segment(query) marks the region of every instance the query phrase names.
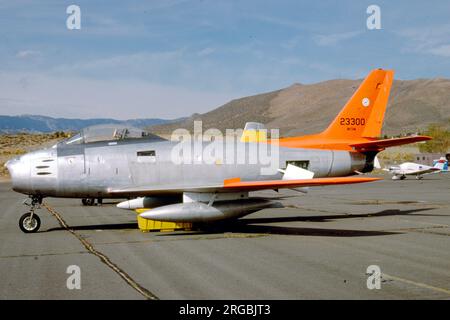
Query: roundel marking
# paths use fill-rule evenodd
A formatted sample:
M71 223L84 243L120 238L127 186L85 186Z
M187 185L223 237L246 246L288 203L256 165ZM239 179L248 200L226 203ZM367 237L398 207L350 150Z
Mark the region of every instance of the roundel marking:
M364 107L368 107L370 104L370 100L367 98L363 98L362 100L362 104Z

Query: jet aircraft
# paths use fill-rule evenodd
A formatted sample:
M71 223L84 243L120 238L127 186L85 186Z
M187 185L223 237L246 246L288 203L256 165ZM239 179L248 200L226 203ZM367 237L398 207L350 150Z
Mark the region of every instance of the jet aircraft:
M276 165L277 170L269 174L261 174L262 163L226 163L220 154L213 163L199 163L181 162L185 157L198 159L194 149L192 153L178 154L174 160L173 151L180 142L166 140L146 133L139 129L102 126L86 128L76 135L50 148L29 153L8 161L6 165L11 175L13 190L28 195L30 208L19 220L19 227L26 233L36 232L40 226L40 220L35 211L46 197L82 198L86 199L121 198L131 199L120 203L119 207L132 209L147 208L139 215L146 219L176 222L207 222L241 217L264 208L277 205L273 201L249 196L250 191L287 188L303 191L308 187L369 182L379 179L365 176L348 177L372 171L376 154L388 147L429 140L426 136L405 137L392 139L380 139L382 125L394 74L392 70L376 69L370 73L325 131L318 134L298 137L259 139L252 141L238 140L233 143L231 152L244 148L276 146L279 154ZM213 142L201 141L202 147L206 148Z

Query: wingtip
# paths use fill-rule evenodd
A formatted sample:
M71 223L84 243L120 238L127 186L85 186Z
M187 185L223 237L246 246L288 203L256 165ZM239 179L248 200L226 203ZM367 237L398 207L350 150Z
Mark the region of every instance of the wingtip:
M383 178L375 177L357 177L359 178L354 178L352 179L356 179L361 182L373 182L381 180L383 180Z

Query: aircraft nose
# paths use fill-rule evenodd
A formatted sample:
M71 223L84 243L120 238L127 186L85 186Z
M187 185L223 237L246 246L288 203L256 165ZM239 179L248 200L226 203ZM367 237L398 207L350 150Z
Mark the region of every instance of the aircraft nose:
M8 169L11 179L14 190L19 192L27 189L29 182L30 166L29 161L27 161L26 157L22 156L10 160L6 162L4 166Z
M12 159L11 159L7 161L4 165L8 170L12 178L14 177L17 170L18 162L20 162L20 157Z
M8 168L11 164L12 166L12 160L8 160L4 165L4 167L6 167L9 171L9 168Z

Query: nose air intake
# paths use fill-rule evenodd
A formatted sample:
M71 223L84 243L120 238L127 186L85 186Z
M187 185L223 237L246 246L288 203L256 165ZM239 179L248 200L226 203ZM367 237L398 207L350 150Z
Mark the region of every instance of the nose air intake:
M11 177L12 178L13 178L15 171L14 167L15 167L20 160L20 158L15 158L7 161L4 165L4 167L6 167Z
M4 166L6 167L10 175L12 183L12 189L15 191L27 194L29 194L30 178L29 162L27 158L22 156L10 160L6 162Z
M5 165L10 173L13 189L15 191L29 195L45 193L46 194L54 190L57 176L57 166L55 150L43 149L37 151L31 152L16 158L9 160Z

